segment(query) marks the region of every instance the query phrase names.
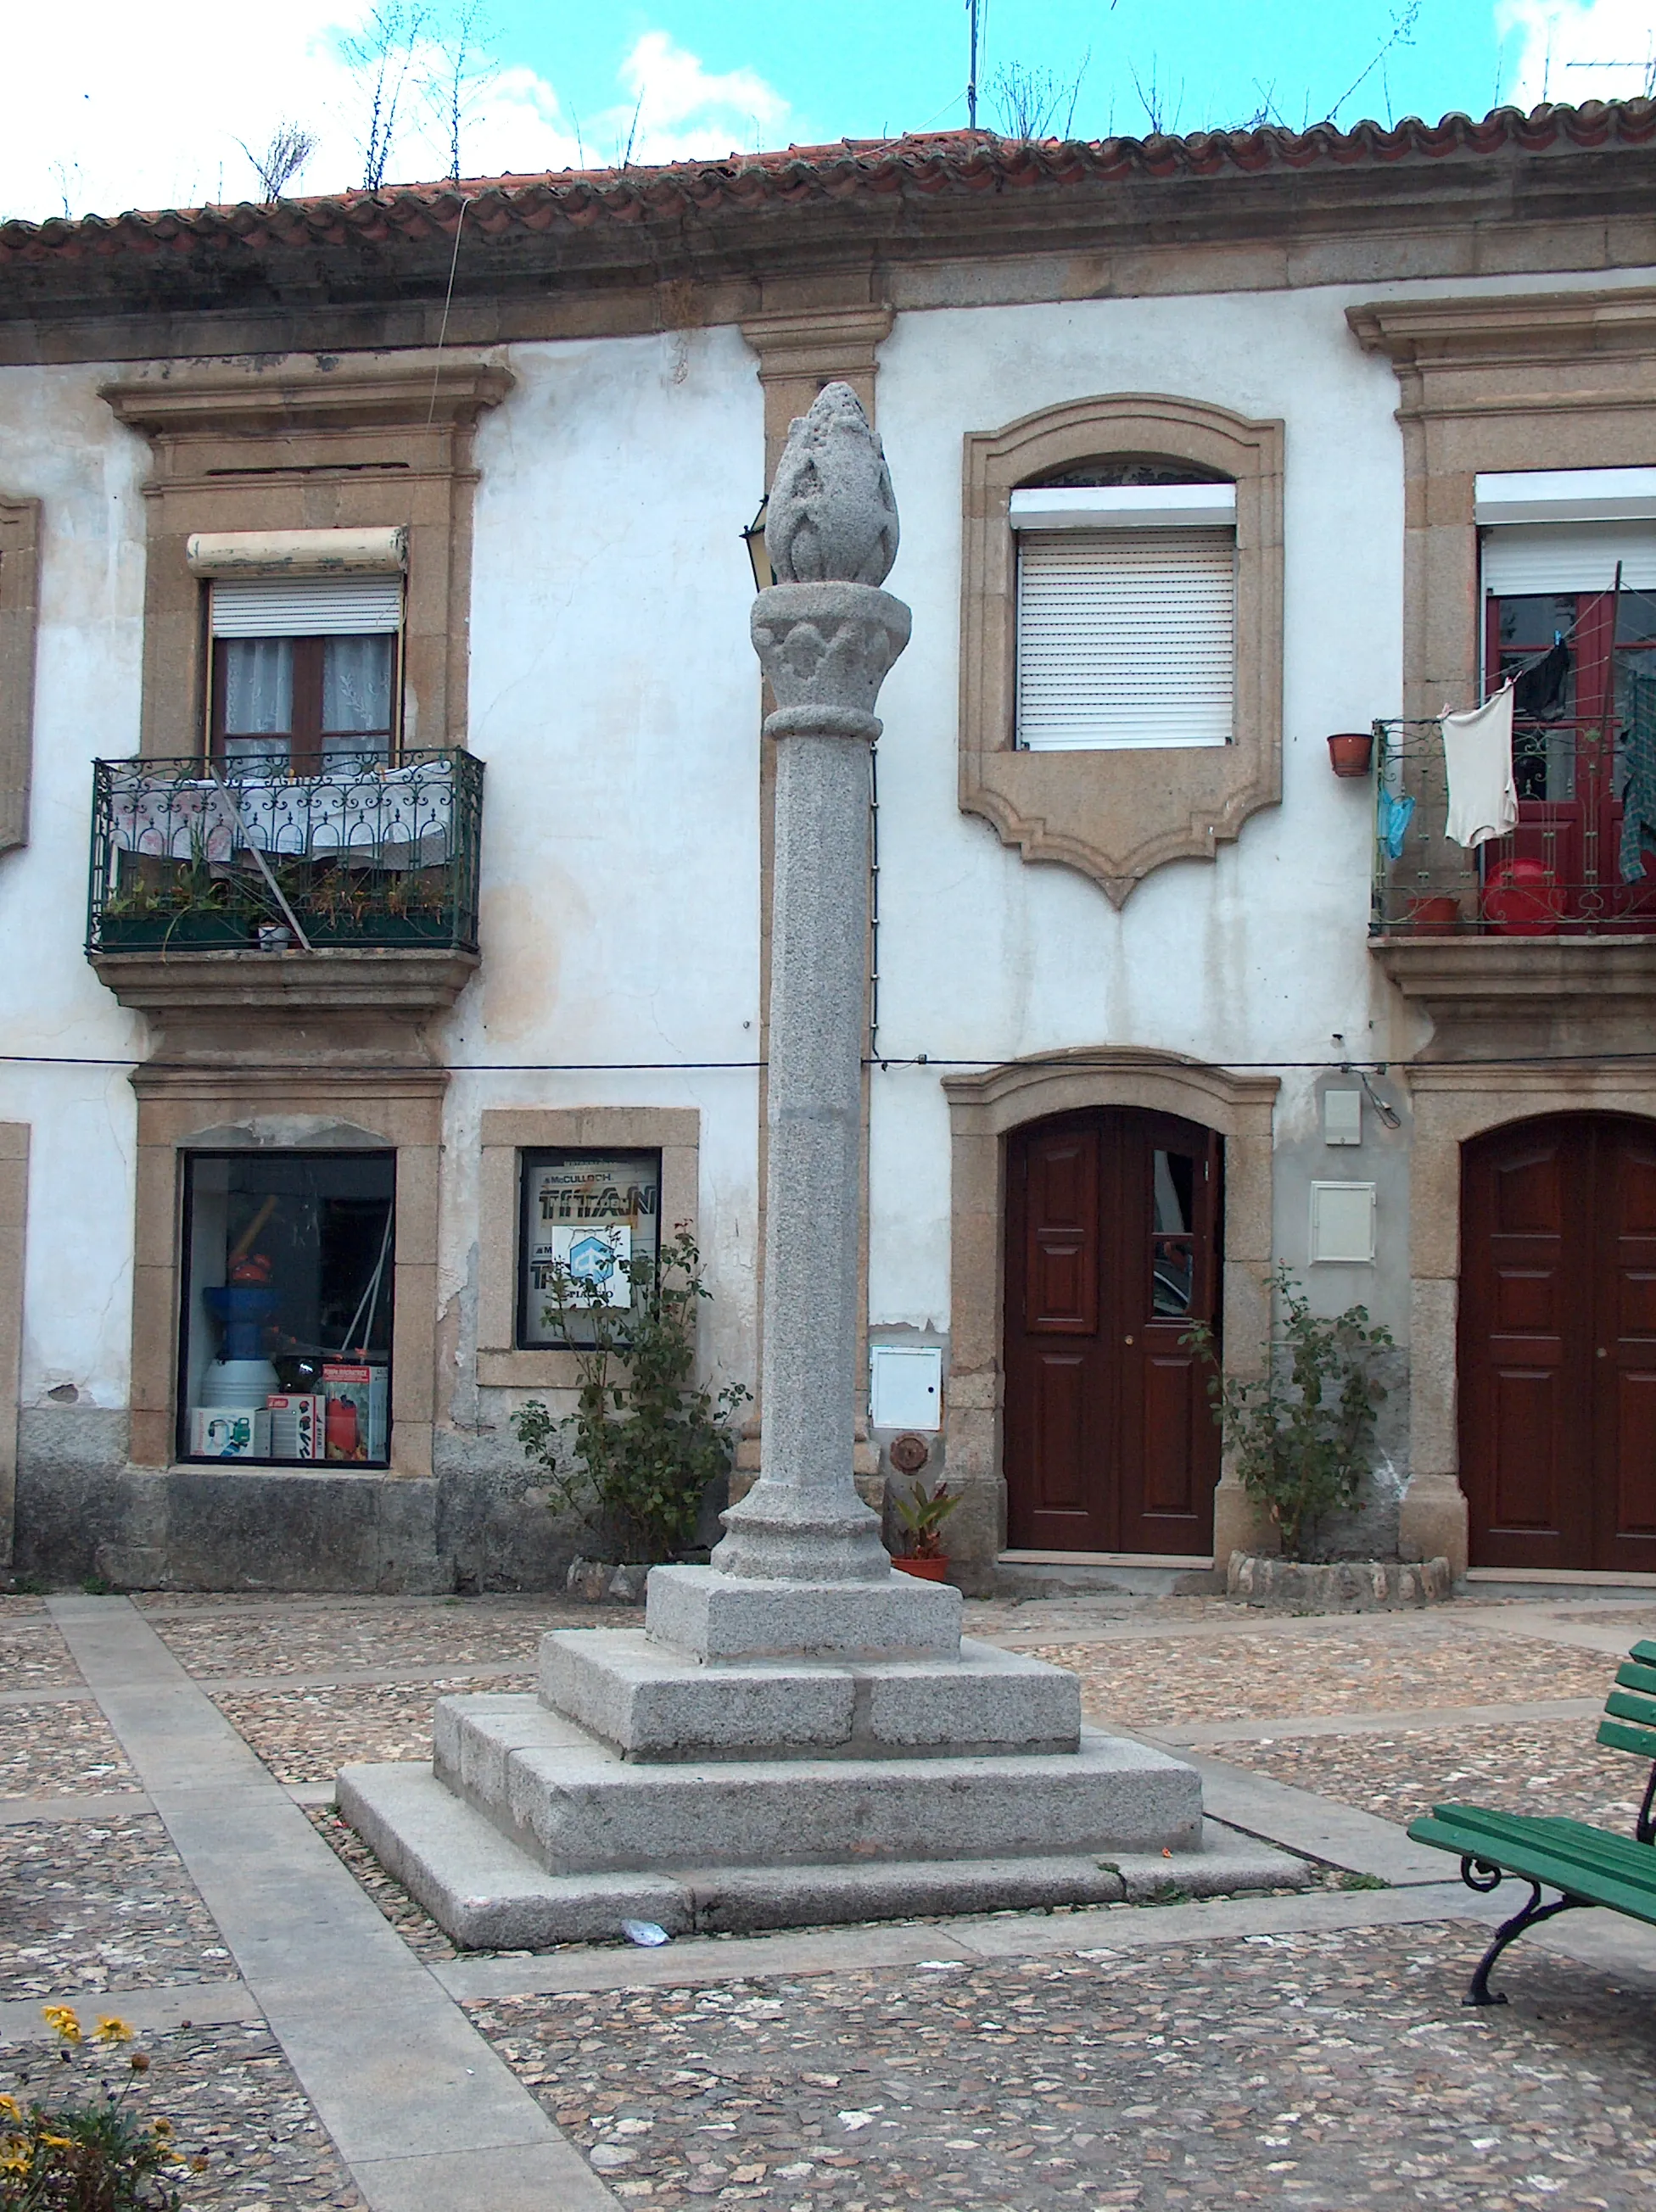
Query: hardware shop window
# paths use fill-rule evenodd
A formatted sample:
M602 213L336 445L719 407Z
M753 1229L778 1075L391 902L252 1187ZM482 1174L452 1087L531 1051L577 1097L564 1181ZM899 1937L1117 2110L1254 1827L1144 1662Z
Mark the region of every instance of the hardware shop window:
M178 1449L180 1457L274 1463L330 1462L383 1467L388 1463L394 1220L394 1153L297 1152L191 1154L186 1163Z
M625 1339L624 1316L654 1279L660 1248L661 1152L559 1149L521 1152L517 1343L522 1348L579 1348L594 1343L600 1328L594 1304L618 1322L620 1338Z

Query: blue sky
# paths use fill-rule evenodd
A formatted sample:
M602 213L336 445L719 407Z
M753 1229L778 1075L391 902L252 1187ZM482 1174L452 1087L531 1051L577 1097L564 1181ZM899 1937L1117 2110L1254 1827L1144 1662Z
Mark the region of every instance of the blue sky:
M1154 106L1164 127L1187 131L1269 115L1287 123L1484 112L1496 101L1635 94L1647 87L1655 0L985 0L979 123L1006 127L996 76L1012 66L1081 83L1073 118L1077 135L1144 134ZM632 137L634 159L646 161L964 125L968 47L965 0L843 0L814 11L762 0L623 0L583 8L539 0L479 0L492 24L495 77L475 98L463 132L462 167L470 175L612 162ZM261 148L283 122L300 123L317 143L290 191L327 193L361 181L363 97L343 56L372 0L217 0L212 40L160 37L127 0L79 0L72 40L39 0L0 0L9 80L25 88L0 142L0 216L100 212L257 197L247 147ZM437 52L429 41L417 55L386 176L404 182L445 173L447 141L416 84ZM462 0L427 0L436 18L452 17Z

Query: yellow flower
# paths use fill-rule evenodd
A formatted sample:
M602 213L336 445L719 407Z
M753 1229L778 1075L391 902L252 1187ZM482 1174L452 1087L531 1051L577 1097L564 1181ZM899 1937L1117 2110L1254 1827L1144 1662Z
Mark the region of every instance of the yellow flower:
M78 2044L82 2041L82 2032L76 2013L70 2007L57 2005L42 2006L42 2016L64 2043Z
M15 2097L7 2093L0 2093L0 2112L4 2112L14 2118L21 2118L21 2109Z
M104 2042L125 2043L131 2039L132 2029L116 2015L100 2017L94 2039Z
M152 2124L153 2132L158 2136L163 2138L169 2137L173 2131L171 2123L164 2118L158 2118Z
M69 2149L74 2148L73 2139L69 2137L43 2133L40 2140L46 2147L55 2149Z

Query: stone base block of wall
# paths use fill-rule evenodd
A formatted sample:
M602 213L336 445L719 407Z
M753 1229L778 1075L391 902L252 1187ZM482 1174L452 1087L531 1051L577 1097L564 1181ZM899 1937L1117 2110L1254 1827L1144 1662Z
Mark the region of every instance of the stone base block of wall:
M1306 1563L1233 1550L1227 1565L1227 1594L1260 1608L1294 1613L1331 1613L1413 1608L1448 1598L1453 1590L1450 1562L1443 1556L1424 1561L1350 1560Z

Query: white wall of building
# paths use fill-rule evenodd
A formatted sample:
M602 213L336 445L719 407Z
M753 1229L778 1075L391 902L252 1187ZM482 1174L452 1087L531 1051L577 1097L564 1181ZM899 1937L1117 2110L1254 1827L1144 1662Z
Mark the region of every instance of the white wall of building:
M1229 1065L1338 1059L1337 1030L1357 1057L1389 1057L1386 1006L1367 949L1373 789L1330 775L1324 736L1398 710L1401 693L1402 457L1393 370L1361 351L1344 319L1349 295L1331 289L947 311L904 316L880 356L880 424L902 517L903 544L889 586L914 606L913 642L886 684L881 704L881 1046L896 1054L989 1063L1079 1044L1144 1045ZM1067 866L1029 864L956 802L962 439L1062 401L1107 392L1170 393L1286 422L1283 805L1257 814L1213 861L1174 861L1147 877L1118 914L1096 884ZM949 1126L940 1076L930 1069L875 1072L871 1158L871 1319L879 1325L946 1328L948 1316ZM1285 1067L1282 1112L1304 1112L1313 1076Z
M32 800L28 845L0 859L0 1119L30 1123L32 1133L21 1396L26 1406L71 1389L82 1404L114 1408L126 1402L130 1340L135 1108L127 1068L142 1050L143 1021L122 1010L94 975L83 953L93 758L131 754L137 746L144 556L142 483L149 459L144 441L119 427L96 391L112 370L85 366L0 369L0 478L8 495L42 501Z

